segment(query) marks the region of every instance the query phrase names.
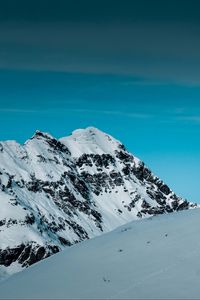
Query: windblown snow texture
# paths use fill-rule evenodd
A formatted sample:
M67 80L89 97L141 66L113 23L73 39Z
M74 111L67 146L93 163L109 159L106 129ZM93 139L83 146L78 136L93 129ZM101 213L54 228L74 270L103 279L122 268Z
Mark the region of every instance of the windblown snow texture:
M14 141L0 142L0 273L1 277L15 272L55 253L66 247L109 231L132 220L194 207L195 205L179 197L146 167L144 163L129 153L121 143L109 135L102 132L95 128L77 129L72 135L59 140L46 133L38 131L23 146Z
M200 209L183 211L131 222L120 227L111 232L75 245L47 259L40 262L0 283L0 299L123 299L199 299L200 291L199 279L200 273L200 242L199 238L200 224Z

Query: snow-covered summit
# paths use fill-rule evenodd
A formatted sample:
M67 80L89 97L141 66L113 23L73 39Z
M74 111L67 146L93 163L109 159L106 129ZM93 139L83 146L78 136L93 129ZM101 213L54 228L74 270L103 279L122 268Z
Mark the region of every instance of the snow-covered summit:
M16 271L18 267L26 267L68 246L111 230L130 221L151 216L195 207L195 205L179 197L164 183L147 168L144 163L128 152L121 143L109 135L93 127L76 130L68 137L57 139L49 134L38 131L23 146L14 141L0 142L0 266L0 273Z
M118 148L121 144L119 141L107 134L94 127L89 127L85 129L79 129L72 132L72 135L60 139L60 141L68 147L74 157L77 157L84 153L87 154L94 153L92 154L114 153Z
M32 139L36 138L39 139L45 138L43 139L50 139L54 137L50 134L46 132L43 132L39 130L36 130L34 134L31 138Z

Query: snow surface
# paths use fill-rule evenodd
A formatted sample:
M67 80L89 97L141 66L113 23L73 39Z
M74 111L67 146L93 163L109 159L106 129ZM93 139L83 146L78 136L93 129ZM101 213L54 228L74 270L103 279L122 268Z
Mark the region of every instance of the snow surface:
M200 299L200 293L200 221L200 209L194 209L145 219L129 223L111 232L73 246L51 257L32 266L24 271L14 275L0 284L0 299L7 299L86 299L159 299Z

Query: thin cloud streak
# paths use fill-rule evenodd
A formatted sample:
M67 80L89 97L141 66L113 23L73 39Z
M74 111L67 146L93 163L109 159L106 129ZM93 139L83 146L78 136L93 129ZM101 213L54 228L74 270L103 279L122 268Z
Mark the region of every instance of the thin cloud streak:
M0 112L7 113L38 113L41 111L39 110L25 109L21 108L19 109L15 108L17 109L13 108L0 108Z
M140 113L115 111L100 110L80 109L71 109L66 111L69 111L67 112L87 113L95 113L113 116L116 116L143 119L147 119L152 118L156 120L162 119L163 122L164 120L169 122L180 121L178 122L185 121L199 123L200 123L200 116L193 115L187 116L184 115L180 116L181 112L178 112L178 113L175 111L164 116L160 116L153 113Z
M200 123L200 115L192 115L190 116L182 116L176 117L176 120L179 121L183 121L195 123Z
M113 116L111 115L123 117L138 118L142 119L151 118L155 116L152 114L135 113L131 113L119 111L100 110L82 109L68 109L70 110L66 110L67 112L88 113L92 113L108 115Z
M154 113L146 113L132 112L104 110L86 109L82 108L78 109L74 108L66 109L41 109L35 110L37 109L15 108L2 108L1 107L0 112L4 113L29 114L54 114L61 115L69 113L88 114L97 114L107 116L112 116L128 118L145 120L146 119L154 119L154 120L162 123L181 122L186 122L193 123L197 124L200 123L200 115L188 115L180 114L184 111L180 111L168 112L166 115L160 116Z

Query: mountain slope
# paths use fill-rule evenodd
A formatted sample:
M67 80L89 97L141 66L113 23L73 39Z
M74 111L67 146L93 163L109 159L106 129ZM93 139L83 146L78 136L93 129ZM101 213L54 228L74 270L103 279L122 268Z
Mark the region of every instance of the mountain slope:
M199 238L200 218L200 210L196 209L151 218L126 224L116 230L85 242L75 245L60 253L27 269L23 272L17 274L0 284L0 299L6 299L82 299L195 299L199 299L200 291L199 281L200 271L200 242Z
M175 194L138 159L129 153L119 141L95 128L77 129L71 136L58 140L46 133L38 131L23 146L14 141L0 142L0 272L0 276L15 272L55 253L73 244L109 231L132 220L173 211L185 209L195 206Z

